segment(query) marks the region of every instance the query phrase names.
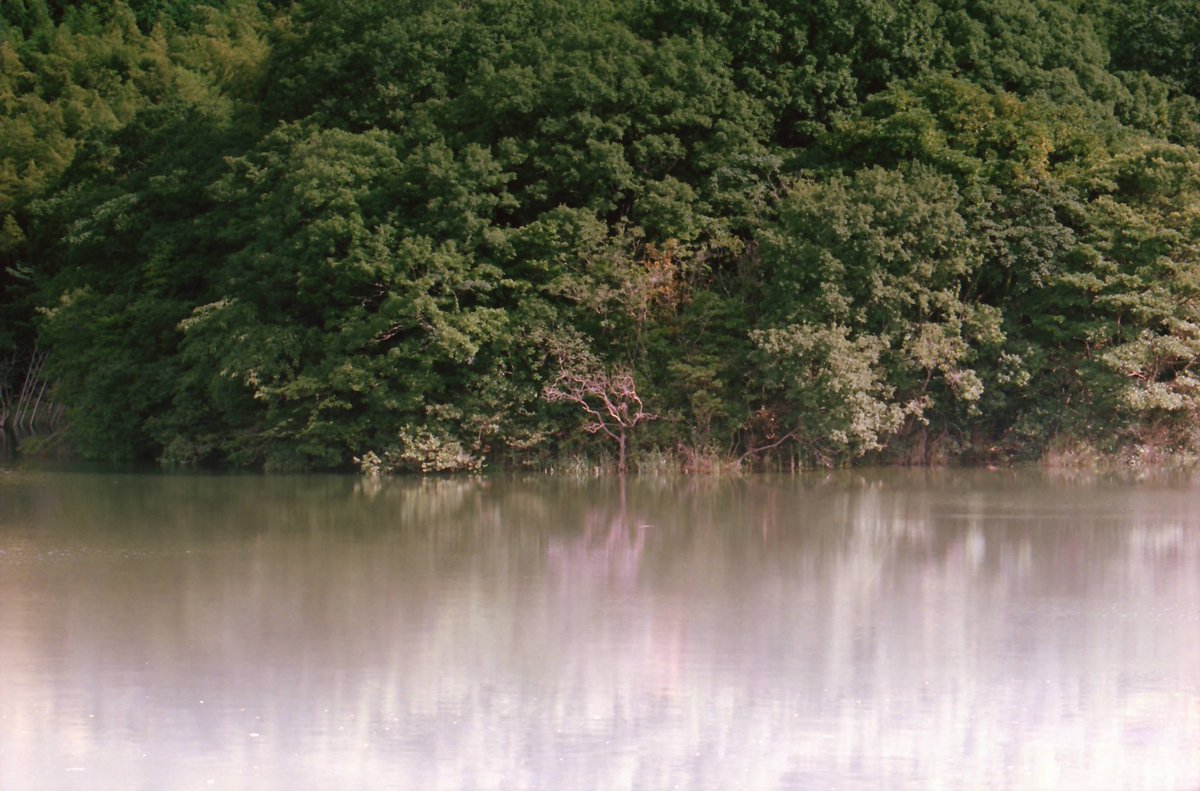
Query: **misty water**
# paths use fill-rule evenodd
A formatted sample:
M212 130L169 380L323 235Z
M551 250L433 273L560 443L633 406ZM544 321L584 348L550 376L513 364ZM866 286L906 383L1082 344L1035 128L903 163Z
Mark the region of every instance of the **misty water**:
M1200 477L1162 476L1140 481L1039 472L862 472L732 480L567 481L544 478L377 480L355 478L165 475L46 471L12 466L0 471L0 789L1132 789L1192 791L1200 786Z

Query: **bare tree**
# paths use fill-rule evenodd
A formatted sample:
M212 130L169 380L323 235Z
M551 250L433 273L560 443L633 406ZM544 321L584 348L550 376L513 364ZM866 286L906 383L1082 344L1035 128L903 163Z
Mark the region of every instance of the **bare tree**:
M625 371L611 373L598 367L568 364L560 358L561 369L556 379L544 388L543 395L547 401L573 403L579 405L590 419L583 429L592 434L603 433L615 441L618 447L618 471L623 475L626 471L627 432L642 422L656 419L657 415L647 412L637 392L633 376Z
M35 348L27 363L23 383L19 391L12 387L17 382L18 363L16 355L0 364L0 427L8 427L14 430L33 430L38 427L55 428L62 416L63 407L54 400L49 380L46 374L47 353Z

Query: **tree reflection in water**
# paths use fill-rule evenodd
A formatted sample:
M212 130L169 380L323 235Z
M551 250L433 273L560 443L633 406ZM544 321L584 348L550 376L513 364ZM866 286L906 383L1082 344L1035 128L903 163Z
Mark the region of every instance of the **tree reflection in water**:
M1191 481L1060 480L1019 473L870 473L771 479L567 483L503 478L419 480L43 474L18 470L0 487L0 759L0 787L173 787L179 778L231 787L572 788L1069 788L1180 789L1200 782L1200 511Z

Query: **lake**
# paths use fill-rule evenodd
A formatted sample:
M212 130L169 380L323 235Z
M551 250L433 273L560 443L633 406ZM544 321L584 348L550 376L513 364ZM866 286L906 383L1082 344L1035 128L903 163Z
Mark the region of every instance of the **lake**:
M9 789L1089 789L1194 791L1200 787L1200 477L1160 475L1141 481L1040 471L873 471L734 479L578 481L533 477L383 480L333 476L221 476L60 471L13 466L0 470L0 788Z

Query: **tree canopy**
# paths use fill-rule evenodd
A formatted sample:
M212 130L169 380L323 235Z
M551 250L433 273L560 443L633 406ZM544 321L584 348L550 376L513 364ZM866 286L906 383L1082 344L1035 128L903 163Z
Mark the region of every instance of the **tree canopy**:
M861 459L918 463L1035 457L1055 442L1184 450L1200 445L1200 65L1200 4L1058 0L818 1L439 0L328 2L317 0L17 0L0 10L0 346L7 393L36 348L46 350L57 397L69 407L71 441L84 456L292 469L444 470L545 462L559 453L609 450L586 433L587 414L546 388L556 382L618 381L658 418L629 431L630 454L664 450L690 465L700 458L835 465Z

